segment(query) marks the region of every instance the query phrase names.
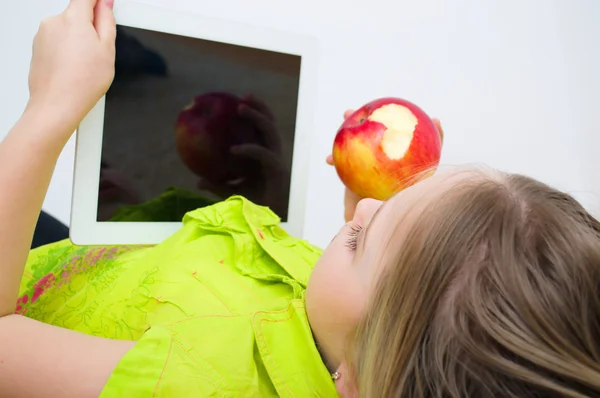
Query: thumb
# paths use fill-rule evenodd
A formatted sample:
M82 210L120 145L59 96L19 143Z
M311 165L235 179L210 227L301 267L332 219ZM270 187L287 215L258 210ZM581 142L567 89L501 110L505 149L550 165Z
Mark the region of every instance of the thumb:
M241 144L243 145L238 145L231 148L231 153L237 156L242 156L251 159L259 161L264 168L264 171L270 173L275 173L282 170L281 162L277 155L269 150L257 144Z
M234 195L234 189L226 185L215 185L204 179L202 179L197 182L196 186L199 190L204 191L208 191L214 194L224 200L225 199L233 195Z
M114 45L116 37L116 22L113 11L114 4L114 0L97 0L94 12L94 26L101 41Z
M443 128L439 119L433 118L435 119L431 119L438 130L442 144L444 140L444 132Z

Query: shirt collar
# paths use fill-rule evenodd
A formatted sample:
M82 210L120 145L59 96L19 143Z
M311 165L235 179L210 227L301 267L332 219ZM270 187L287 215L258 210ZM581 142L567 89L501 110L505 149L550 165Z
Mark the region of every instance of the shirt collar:
M259 351L270 378L280 397L338 397L334 383L328 370L322 360L315 343L309 324L303 301L294 299L286 310L278 312L260 312L255 315L253 321L255 335Z

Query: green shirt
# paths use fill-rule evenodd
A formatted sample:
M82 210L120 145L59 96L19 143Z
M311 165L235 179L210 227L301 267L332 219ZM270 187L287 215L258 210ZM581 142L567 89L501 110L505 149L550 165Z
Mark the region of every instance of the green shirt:
M335 387L314 343L304 305L304 295L310 273L321 252L306 242L289 236L279 225L279 219L275 214L240 197L234 197L226 201L187 213L183 220L183 227L165 242L153 247L76 247L65 241L31 251L22 283L17 312L47 323L106 338L135 340L137 345L123 357L108 381L102 397L304 397L337 397Z

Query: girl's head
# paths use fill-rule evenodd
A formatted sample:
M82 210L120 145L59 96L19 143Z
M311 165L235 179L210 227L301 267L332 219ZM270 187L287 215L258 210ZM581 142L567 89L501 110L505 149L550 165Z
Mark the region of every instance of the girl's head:
M332 369L342 369L338 387L346 393L368 397L561 396L600 396L600 224L569 196L527 177L473 169L438 174L400 193L386 203L367 201L360 204L354 220L333 241L316 267L307 291L307 311L317 340Z

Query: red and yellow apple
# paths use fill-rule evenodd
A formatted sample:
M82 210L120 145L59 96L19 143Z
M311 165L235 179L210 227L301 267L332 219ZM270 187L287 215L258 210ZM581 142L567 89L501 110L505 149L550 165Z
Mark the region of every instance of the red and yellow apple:
M397 98L381 98L364 105L345 120L336 135L332 152L335 168L340 178L346 187L361 197L385 200L418 181L430 175L438 167L441 155L442 137L432 119L418 106L406 100Z
M242 178L258 175L261 169L261 165L258 161L237 156L231 153L231 148L238 145L249 144L256 144L263 145L260 133L252 121L239 115L239 109L246 101L232 94L220 92L212 92L195 97L190 105L181 112L176 123L175 134L176 148L183 162L194 174L205 179L214 184L221 184Z

